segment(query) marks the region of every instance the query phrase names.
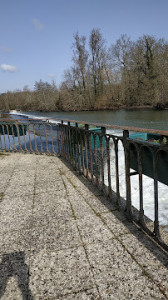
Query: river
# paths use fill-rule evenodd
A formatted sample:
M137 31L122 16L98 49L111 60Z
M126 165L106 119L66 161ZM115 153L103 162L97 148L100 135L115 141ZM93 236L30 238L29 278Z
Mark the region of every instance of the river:
M124 126L129 126L145 128L165 130L168 130L168 110L156 111L158 110L119 110L117 111L97 111L75 112L27 112L21 111L23 112L12 111L13 117L17 118L19 114L21 116L27 116L31 118L46 118L51 119L49 118L67 119L81 121L92 122L96 122L106 124L112 124ZM1 117L5 115L2 113Z

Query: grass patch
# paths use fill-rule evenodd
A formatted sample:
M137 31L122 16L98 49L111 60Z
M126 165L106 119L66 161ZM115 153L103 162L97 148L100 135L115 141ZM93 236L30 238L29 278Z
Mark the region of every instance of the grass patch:
M1 158L5 156L8 156L10 154L6 152L0 152L0 156Z
M0 202L2 202L3 198L5 195L2 191L0 194Z

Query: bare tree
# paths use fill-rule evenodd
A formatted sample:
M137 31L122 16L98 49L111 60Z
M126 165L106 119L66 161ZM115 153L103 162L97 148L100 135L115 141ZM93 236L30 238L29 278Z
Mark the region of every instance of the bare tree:
M96 97L103 93L104 77L104 70L105 64L104 60L105 56L105 41L99 29L93 29L91 32L89 41L90 51L90 68L91 76L93 83L94 92L95 98L96 100Z

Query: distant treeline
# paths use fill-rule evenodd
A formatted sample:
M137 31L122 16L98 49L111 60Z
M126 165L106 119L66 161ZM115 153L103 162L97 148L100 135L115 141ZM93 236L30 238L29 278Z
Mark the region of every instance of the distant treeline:
M99 29L93 29L90 34L88 42L85 36L80 36L77 32L73 38L73 43L72 64L71 68L65 71L64 80L58 88L54 82L50 83L39 80L39 82L35 82L34 91L30 91L28 87L24 87L23 91L8 92L0 95L0 110L7 110L14 109L27 110L56 111L61 110L69 111L70 110L88 110L111 109L122 107L129 108L133 106L154 106L158 103L165 105L168 101L168 42L162 39L157 39L152 36L142 36L136 41L132 41L127 35L123 35L113 44L108 48L104 39Z

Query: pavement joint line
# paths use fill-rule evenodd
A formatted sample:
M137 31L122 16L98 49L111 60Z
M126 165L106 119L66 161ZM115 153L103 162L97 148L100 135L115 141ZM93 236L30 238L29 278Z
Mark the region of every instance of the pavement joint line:
M105 211L100 212L100 215L105 214L109 214L114 211L118 211L117 207L116 209L112 209Z
M87 288L79 290L74 291L69 293L63 294L60 293L58 296L59 297L63 297L65 299L64 297L72 295L75 295L79 293L92 291L92 289L96 288L96 286L92 286L91 288ZM97 300L99 299L94 299Z
M77 223L76 224L77 228L80 238L80 239L83 244L83 249L84 249L87 260L90 267L90 268L94 282L96 288L100 298L101 300L102 298L99 291L98 284L97 286L96 282L92 266L89 259L85 246L84 242L83 241L79 227ZM76 219L75 212L72 205L67 192L67 187L65 182L63 178L64 175L67 180L67 178L65 174L63 175L60 173L62 180L66 190L68 200L70 204L72 211L73 214L76 221ZM75 189L74 185L73 188Z
M168 295L163 291L165 290L164 287L161 286L161 284L156 282L151 274L144 269L143 267L137 260L134 256L122 242L119 238L114 232L111 228L110 229L106 222L102 219L101 214L97 213L93 207L91 205L85 198L81 192L77 189L77 190L80 195L89 206L97 217L101 218L100 219L103 223L115 237L118 242L120 243L123 248L131 257L137 264L141 269L142 271L142 275L146 276L149 280L155 284L163 295L168 299ZM70 177L68 181L71 183L71 180ZM136 227L136 223L131 222L135 225ZM67 178L66 174L65 177ZM73 182L72 185L73 187ZM147 234L146 236L148 236Z
M32 215L33 217L34 206L35 200L35 196L36 182L37 167L37 158L36 160L35 172L34 179L34 191L33 195L32 210ZM30 238L30 254L32 250L32 235ZM31 254L29 257L29 264L28 267L30 271L31 263ZM32 228L32 227L30 227L29 229L31 232Z

